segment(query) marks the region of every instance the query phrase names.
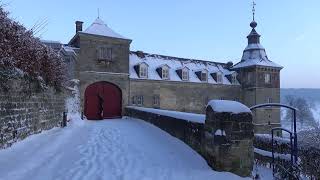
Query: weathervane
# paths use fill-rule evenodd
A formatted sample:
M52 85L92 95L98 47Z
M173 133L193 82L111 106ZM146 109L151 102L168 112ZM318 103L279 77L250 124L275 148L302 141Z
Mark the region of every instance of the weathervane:
M255 20L255 7L256 5L255 0L253 0L252 6L253 20L254 22Z

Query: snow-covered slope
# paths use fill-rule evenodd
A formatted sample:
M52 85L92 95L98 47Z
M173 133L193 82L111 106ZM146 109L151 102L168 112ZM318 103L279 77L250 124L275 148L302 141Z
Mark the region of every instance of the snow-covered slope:
M182 142L154 126L137 119L114 119L116 120L96 121L84 121L81 126L70 126L64 129L57 128L44 133L32 136L14 145L8 149L0 151L0 180L15 180L19 179L46 180L56 179L61 180L155 180L159 179L186 180L190 179L201 180L221 179L228 180L241 178L230 173L212 171L204 159L189 147ZM77 122L74 118L73 123Z

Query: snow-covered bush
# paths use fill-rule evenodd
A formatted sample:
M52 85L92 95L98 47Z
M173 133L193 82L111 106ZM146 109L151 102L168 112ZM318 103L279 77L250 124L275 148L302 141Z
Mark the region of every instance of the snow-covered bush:
M23 76L30 78L35 81L43 80L47 85L53 86L59 88L64 80L65 77L64 72L65 65L61 57L50 48L42 44L39 39L33 36L33 32L28 30L18 23L12 20L8 17L8 13L0 5L0 75L0 84L4 85L6 80L12 78L17 77L17 72L23 72Z

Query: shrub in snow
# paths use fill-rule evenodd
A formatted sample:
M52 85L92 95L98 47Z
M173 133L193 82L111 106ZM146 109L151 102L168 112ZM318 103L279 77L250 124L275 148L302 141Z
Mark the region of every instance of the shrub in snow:
M320 171L318 167L320 167L320 129L312 129L314 130L302 131L298 133L298 155L299 157L298 166L302 174L305 175L311 179L316 179L320 177ZM271 153L272 144L270 135L255 135L254 146L267 152ZM279 137L275 137L275 142L276 140L274 151L280 154L290 154L291 151L290 142L288 139L281 138ZM289 161L286 162L289 164Z
M59 88L64 80L65 77L64 72L65 65L61 57L50 48L42 44L39 39L34 37L32 31L27 30L21 25L19 23L12 20L8 17L8 12L4 11L0 5L0 72L0 79L2 83L2 87L5 83L5 80L17 77L17 74L23 72L23 75L26 76L34 81L40 82L42 80L48 85L53 86Z

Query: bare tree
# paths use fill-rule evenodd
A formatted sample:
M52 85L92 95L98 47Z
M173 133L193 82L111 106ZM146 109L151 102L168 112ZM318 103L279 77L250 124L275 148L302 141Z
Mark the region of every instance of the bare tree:
M285 98L285 103L298 109L297 114L297 122L298 122L302 125L300 126L305 126L318 127L318 125L311 111L311 103L310 103L305 99L301 97L296 97L291 95L287 95ZM290 122L293 116L291 109L286 111L285 120Z

